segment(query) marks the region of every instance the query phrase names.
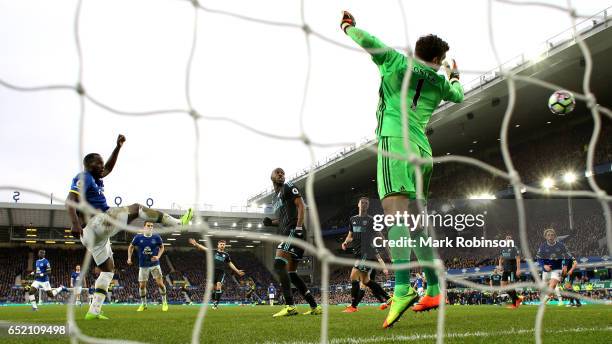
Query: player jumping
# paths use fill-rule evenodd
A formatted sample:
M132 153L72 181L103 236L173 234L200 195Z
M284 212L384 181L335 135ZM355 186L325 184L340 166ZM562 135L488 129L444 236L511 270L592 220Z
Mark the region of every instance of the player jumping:
M288 236L287 241L280 243L277 247L274 265L274 269L280 282L286 306L280 311L272 316L277 317L298 315L294 302L291 288L291 284L295 285L299 292L312 308L303 314L316 315L321 314L322 310L316 301L304 282L297 273L298 262L303 258L304 249L291 243L294 239L302 240L306 239L306 231L303 225L305 209L304 203L297 187L290 182L285 183L285 174L283 168L277 168L272 171L271 178L274 189L272 204L277 218L273 220L267 217L263 221L264 226L278 226L280 234Z
M539 266L543 269L542 276L542 280L549 283L549 288L554 291L559 283L563 280L564 276L563 267L563 263L564 259L573 261L575 259L562 242L558 241L555 230L551 228L549 228L544 231L545 242L541 244L536 255ZM548 294L546 302L551 298L551 294Z
M505 286L510 283L514 283L515 279L519 277L521 273L520 266L521 257L520 256L520 251L515 246L504 248L502 248L498 264L502 273L502 277L501 286ZM508 291L508 295L510 296L512 303L507 307L514 309L519 307L522 301L521 297L517 296L517 290L513 289ZM512 236L508 234L505 239L508 240L512 240Z
M405 214L411 211L417 213L416 202L409 201L416 198L416 170L414 165L408 161L383 155L382 152L403 156L407 155L402 127L401 95L402 82L410 64L412 68L406 101L408 105L406 120L408 124L410 152L423 159L431 159L432 153L425 130L431 116L442 100L446 100L458 103L463 101L463 89L459 82L459 74L455 62L444 64L448 80L437 73L446 57L449 46L445 41L434 35L421 36L416 43L414 58L404 56L361 29L355 27L355 18L348 12L344 11L341 21L341 29L360 46L369 52L381 75L376 132L378 139L377 185L385 215ZM396 282L391 306L383 327L387 328L394 324L408 308L417 301L417 294L410 285L410 270L395 270ZM437 276L433 268L423 267L427 282L426 294L413 309L417 312L437 308L441 299ZM427 236L423 228L418 228L410 234L405 225L399 223L389 229L389 240L397 240L411 236L419 243L419 238ZM432 161L420 165L424 198L427 198L433 166ZM433 247L413 246L418 261L432 263L434 258ZM410 249L402 248L391 248L391 253L394 264L406 263L410 261Z
M145 221L144 226L144 233L140 233L135 235L128 248L128 253L127 264L132 265L131 258L135 247L138 247L137 255L138 253L139 271L138 277L139 285L139 294L141 299L141 303L137 311L140 312L147 309L147 291L146 286L148 281L149 275L152 275L159 289L162 301L162 312L168 311L168 307L166 289L160 264L160 259L165 250L161 236L158 234L153 234L154 223L150 221Z
M226 267L228 267L239 276L244 276L244 271L237 268L231 260L229 253L225 252L225 248L226 244L225 240L219 240L217 243L217 249L213 250L214 266L214 281L213 281L215 290L212 297L213 303L212 309L217 309L223 292L223 283L224 285ZM194 239L190 238L188 242L199 250L203 251L207 250L205 246L201 245Z
M111 173L118 157L119 152L126 139L123 135L118 135L116 146L106 164L99 154L95 153L86 154L83 161L84 170L73 178L66 205L71 222L73 234L79 236L82 243L91 254L96 265L101 271L95 282L95 293L85 319L109 319L101 313L101 308L114 275L114 267L113 254L110 243L110 238L120 230L105 219L109 217L123 224L128 224L137 218L158 223L167 226L187 225L193 216L192 209L188 210L180 219L176 219L167 214L154 210L137 203L123 207L110 208L103 193L104 184L102 179ZM81 196L92 207L102 212L90 218L79 211L67 202L78 203Z
M386 291L374 280L370 279L370 273L372 268L364 265L364 262L373 260L375 257L383 267L383 271L387 270L384 262L379 254L373 246L373 240L376 234L373 228L374 221L372 216L368 215L369 201L367 197L361 197L358 202L359 214L350 218L349 225L349 232L346 238L342 244L342 249L346 250L350 244L357 259L351 271L350 277L351 281L351 291L352 303L342 312L351 313L358 311L357 307L363 295L360 289L361 283L371 289L373 295L382 303L381 308L383 310L387 308L387 302L390 298Z
M29 291L29 299L33 310L37 312L38 308L36 301L36 294L38 294L38 290L41 289L46 292L48 297L55 297L61 292L66 290L65 286L61 286L57 288L51 288L49 280L49 275L51 271L51 266L49 262L45 257L46 252L42 249L38 251L38 259L35 263L35 268L32 273L35 277L34 281L31 285Z

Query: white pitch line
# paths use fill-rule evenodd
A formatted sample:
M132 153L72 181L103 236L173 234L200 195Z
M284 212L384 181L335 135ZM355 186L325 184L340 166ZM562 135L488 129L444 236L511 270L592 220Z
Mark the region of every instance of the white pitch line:
M361 344L368 343L391 342L402 342L428 340L437 338L435 334L416 334L408 336L400 335L396 335L385 337L348 338L340 338L332 339L328 342L331 344ZM486 332L480 331L476 332L454 333L446 333L444 338L457 338L480 337L485 337L503 335L518 335L534 333L534 329L512 329L512 330L492 332ZM608 326L606 327L580 328L569 329L551 330L545 331L549 333L567 333L590 332L599 332L612 331L612 326ZM278 342L266 341L261 344L316 344L319 342L292 341L294 342Z

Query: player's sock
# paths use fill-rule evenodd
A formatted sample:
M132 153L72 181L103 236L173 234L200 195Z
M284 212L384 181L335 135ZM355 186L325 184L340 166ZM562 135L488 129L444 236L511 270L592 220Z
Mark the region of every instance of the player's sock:
M144 288L139 288L139 294L141 299L141 303L142 305L146 305L147 301L146 294L147 294L147 290L146 287Z
M428 246L420 246L421 238L427 239L428 237L423 230L418 230L412 233L412 238L416 239L417 244L414 248L415 253L419 262L426 262L433 263L435 258L433 248ZM423 267L423 270L426 277L427 282L426 295L431 296L436 296L440 293L438 277L434 268L428 267Z
M38 308L37 305L35 295L30 294L29 297L30 302L32 305L33 309L37 309Z
M360 287L358 296L357 300L357 304L360 304L362 300L365 295L365 289L361 289Z
M278 277L283 293L285 300L285 304L289 306L293 306L294 304L291 288L291 283L289 274L286 269L286 263L284 260L276 258L274 264L274 270Z
M311 308L316 308L317 304L313 296L303 281L296 272L290 272L289 274L291 282L295 285L298 290L309 304Z
M395 282L394 295L402 296L407 295L410 289L410 269L397 269L395 272ZM411 252L410 248L391 247L390 250L393 264L401 264L410 262L410 256ZM403 238L409 238L409 233L407 228L403 226L397 226L397 225L390 228L388 234L389 240L400 240Z
M511 299L513 304L515 304L517 299L518 299L517 295L516 290L510 290L508 291L508 295L509 295Z
M52 289L51 292L53 296L54 297L58 295L63 289L63 287L57 287L59 288Z
M101 307L104 302L108 288L112 280L114 273L110 272L100 272L99 276L95 282L95 291L92 302L89 309L89 313L97 315L101 314Z
M351 295L352 299L351 306L356 308L358 305L360 300L359 299L360 290L359 285L360 287L360 282L358 281L353 280L352 282L351 280Z
M376 299L382 303L386 303L389 298L388 294L379 284L372 280L370 280L366 285L369 287Z
M217 297L216 295L216 305L218 305L221 299L221 298L223 291L221 290L217 290L216 293Z
M161 294L162 303L167 303L167 298L166 287L165 285L159 288L159 290L160 296Z
M152 209L144 207L139 208L139 218L140 218L146 221L150 221L160 223L164 226L178 226L181 224L180 220L173 217L165 213Z

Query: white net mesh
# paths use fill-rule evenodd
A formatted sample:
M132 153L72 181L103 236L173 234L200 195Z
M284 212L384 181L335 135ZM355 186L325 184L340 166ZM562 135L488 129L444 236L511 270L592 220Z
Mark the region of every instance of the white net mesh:
M612 118L612 111L599 105L589 86L593 67L591 53L577 29L576 19L583 17L578 15L569 0L565 6L536 2L522 2L506 0L487 1L490 45L495 55L498 66L497 70L507 83L509 99L500 131L500 145L506 170L502 170L474 158L452 155L434 158L434 162L456 162L472 165L507 180L511 183L515 196L521 246L534 281L511 284L504 287L490 287L468 281L464 278L447 275L440 258L433 263L416 262L391 266L392 270L428 266L436 269L439 274L442 295L445 295L446 281L484 291L503 291L524 287L534 287L540 291L541 300L533 330L523 330L523 334L533 332L536 344L542 343L542 325L545 312L544 297L552 291L540 278L529 247L522 190L537 194L593 198L600 202L605 221L608 252L612 252L612 220L609 203L612 199L596 183L593 172L595 147L601 128L601 115ZM84 154L83 148L84 122L88 102L114 114L126 116L145 116L165 114L187 114L193 119L196 142L193 153L195 163L194 180L195 197L193 204L199 204L200 198L199 144L200 138L197 122L202 121L225 121L263 136L277 139L302 141L310 151L312 168L307 177L306 196L310 203L309 219L314 233L315 245L302 241L295 241L295 245L300 246L318 259L321 265L321 301L323 308L323 315L321 319L320 343L329 342L328 325L328 301L330 264L353 266L354 260L335 256L324 245L314 193L316 159L313 147L344 146L351 143L324 144L311 141L304 129L304 110L308 94L311 69L311 39L316 38L345 49L362 52L351 44L338 42L310 28L305 17L305 1L300 1L300 23L294 23L265 20L227 11L209 8L194 0L188 1L193 7L193 26L192 41L185 72L185 108L163 109L138 112L123 111L91 95L83 83L83 56L81 47L80 28L83 0L79 0L74 15L74 37L78 58L78 75L75 85L22 86L0 79L0 85L20 92L63 91L76 92L79 97L80 114L78 162L82 161ZM572 19L574 40L579 47L585 62L585 67L582 90L571 90L577 99L585 102L592 115L594 126L587 154L587 179L592 191L551 191L523 184L514 166L508 147L508 130L516 99L516 80L552 90L563 89L559 86L536 78L518 75L500 59L493 36L492 9L494 1L511 5L532 6L543 6L566 13ZM198 42L198 15L200 11L216 15L227 16L261 25L266 25L285 30L301 30L304 34L307 57L306 73L299 116L301 132L300 136L287 136L266 132L229 117L211 116L201 113L193 106L190 86L192 66ZM211 295L213 275L213 258L211 250L207 250L207 282L204 300L196 318L192 333L192 343L199 343ZM122 339L106 339L90 337L83 333L75 321L74 301L76 296L72 293L67 312L67 320L71 333L71 342L106 343L135 343ZM445 338L461 338L461 335L444 334L446 305L442 300L437 316L437 332L435 336L429 335L393 336L393 340L434 339L439 343L443 343ZM215 229L213 236L230 237L240 235L245 239L279 242L284 241L285 237L274 235L263 237L254 233ZM189 230L201 234L207 247L212 247L209 226L196 211L196 220ZM405 143L408 148L408 132L406 95L411 73L407 73L404 78L402 93L403 126ZM417 169L417 193L422 194L423 188L419 165L428 162L409 152L407 156L400 157L414 164ZM402 49L411 56L407 23L402 1L397 1L402 18L406 42ZM3 185L0 190L19 190L44 196L48 193L20 186ZM604 302L571 292L561 292L565 295L599 304ZM140 228L128 226L108 218L117 227L133 233L139 232ZM87 214L96 214L96 210L81 200L81 204L74 205ZM91 255L87 253L82 266L83 271L88 271L91 264ZM163 228L160 233L171 233L178 228ZM386 152L369 148L376 153L391 156ZM365 262L368 267L377 268L377 263ZM604 14L604 22L607 27L608 21ZM481 71L467 71L474 74ZM480 336L476 333L468 336Z

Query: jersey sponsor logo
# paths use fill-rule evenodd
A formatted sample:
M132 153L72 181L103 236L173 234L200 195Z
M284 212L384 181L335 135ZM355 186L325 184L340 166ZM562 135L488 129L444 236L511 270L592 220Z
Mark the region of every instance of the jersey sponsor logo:
M143 254L148 255L152 255L152 251L151 247L147 246L143 249Z

